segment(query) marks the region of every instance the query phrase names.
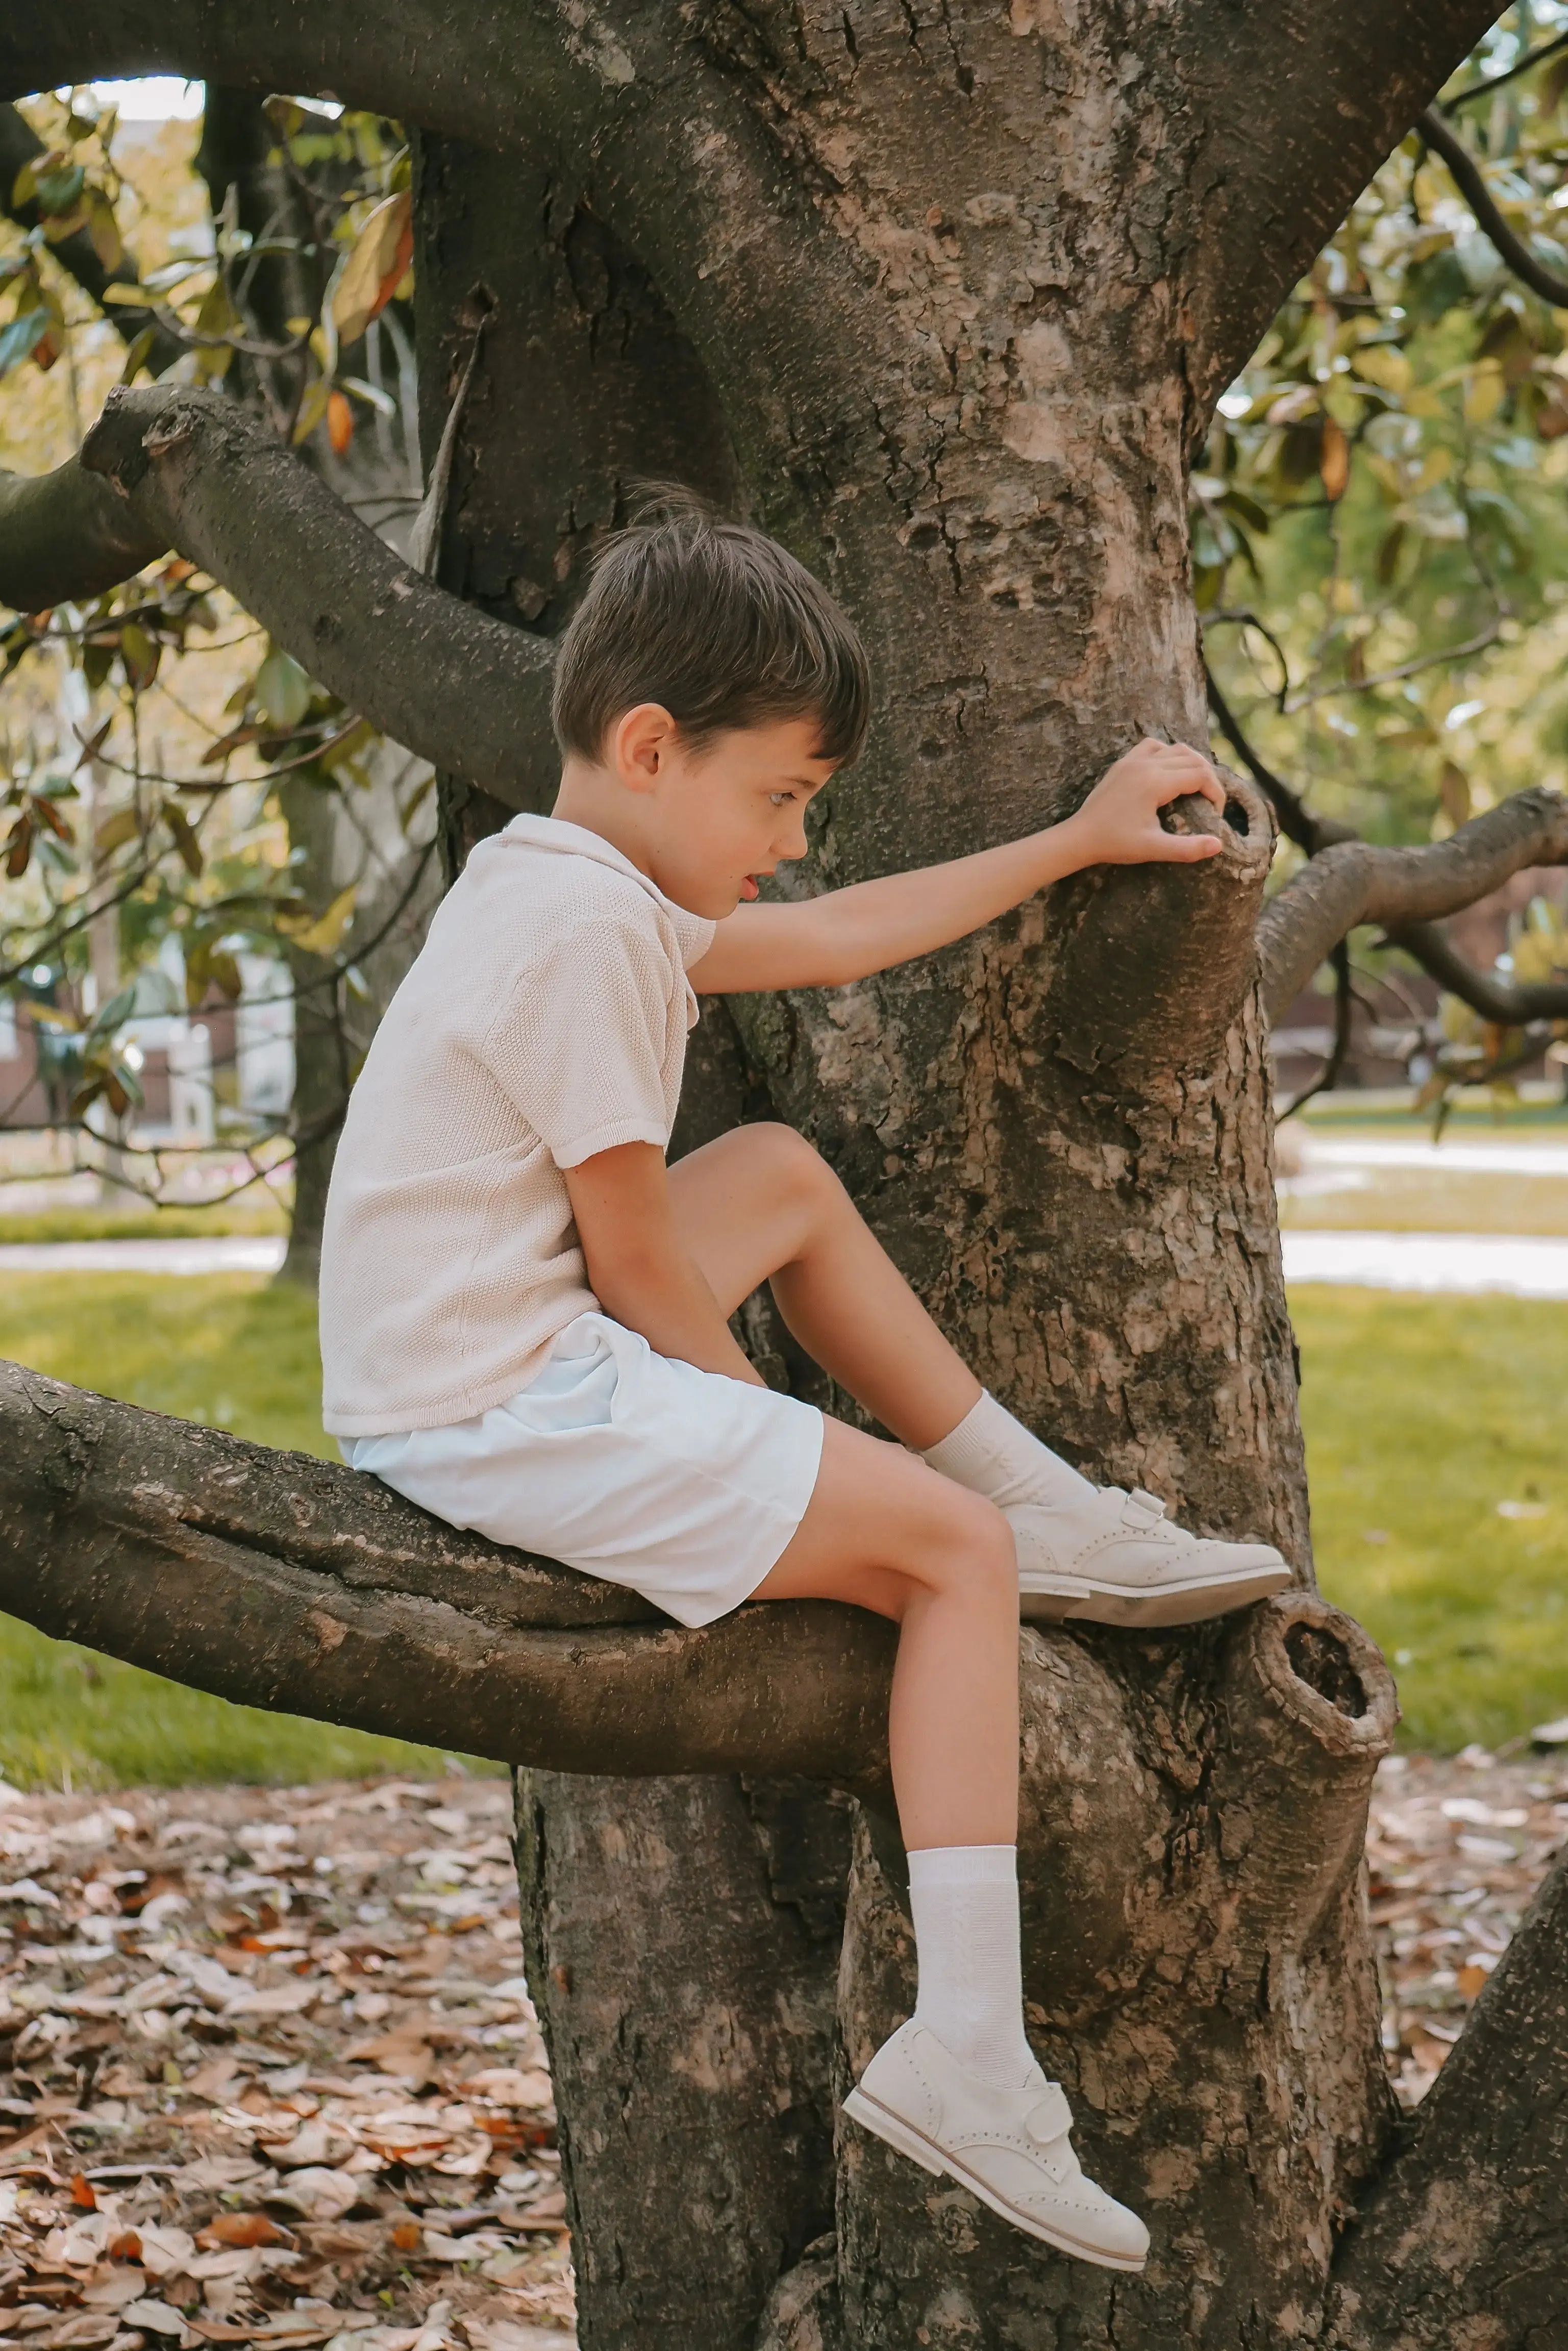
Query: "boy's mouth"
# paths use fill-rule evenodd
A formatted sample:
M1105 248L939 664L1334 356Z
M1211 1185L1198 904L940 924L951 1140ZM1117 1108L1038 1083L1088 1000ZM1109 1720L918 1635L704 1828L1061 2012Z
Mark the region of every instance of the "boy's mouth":
M740 886L741 898L747 901L756 900L759 893L758 883L754 877L747 876L742 879Z

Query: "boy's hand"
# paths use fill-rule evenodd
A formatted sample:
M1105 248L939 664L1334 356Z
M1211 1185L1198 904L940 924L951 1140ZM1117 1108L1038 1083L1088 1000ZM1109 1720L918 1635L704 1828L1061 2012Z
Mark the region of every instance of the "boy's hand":
M1158 810L1179 796L1199 794L1223 812L1226 794L1212 767L1189 747L1145 738L1110 768L1073 818L1068 820L1084 864L1202 861L1218 853L1225 844L1213 836L1170 833L1160 825Z

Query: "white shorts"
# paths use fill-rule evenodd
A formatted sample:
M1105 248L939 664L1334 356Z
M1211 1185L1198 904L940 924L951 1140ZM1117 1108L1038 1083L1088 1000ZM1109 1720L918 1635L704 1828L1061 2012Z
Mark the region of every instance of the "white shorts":
M344 1440L344 1458L448 1522L635 1590L679 1622L692 1627L712 1622L746 1601L777 1562L802 1519L815 1485L822 1446L822 1415L797 1399L661 1356L638 1334L591 1311L561 1332L542 1371L522 1393L477 1417L443 1427Z

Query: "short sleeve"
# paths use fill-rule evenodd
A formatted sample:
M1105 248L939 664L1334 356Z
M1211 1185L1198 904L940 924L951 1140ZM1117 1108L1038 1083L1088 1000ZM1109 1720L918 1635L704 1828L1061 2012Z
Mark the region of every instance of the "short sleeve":
M633 1141L665 1146L670 1134L663 1073L670 1024L670 966L656 936L609 914L562 934L535 958L489 1038L487 1056L498 1082L561 1168L572 1167L599 1153Z

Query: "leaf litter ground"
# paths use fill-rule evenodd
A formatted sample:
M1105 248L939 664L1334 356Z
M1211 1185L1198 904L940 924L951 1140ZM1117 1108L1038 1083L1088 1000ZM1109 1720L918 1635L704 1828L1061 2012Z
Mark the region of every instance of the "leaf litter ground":
M136 1792L110 1799L0 1792L0 2351L194 2351L231 2345L281 2351L572 2351L572 2289L546 2055L522 1976L507 1789L491 1780ZM1369 1844L1372 1915L1385 1991L1384 2044L1399 2096L1419 2103L1568 1830L1568 1773L1550 1761L1502 1762L1474 1750L1454 1761L1397 1756L1378 1773Z
M506 1783L451 1778L433 1786L402 1782L137 1792L105 1799L0 1792L0 2340L23 2351L186 2351L251 2343L270 2351L572 2351L573 2301L549 2071L523 1977Z

